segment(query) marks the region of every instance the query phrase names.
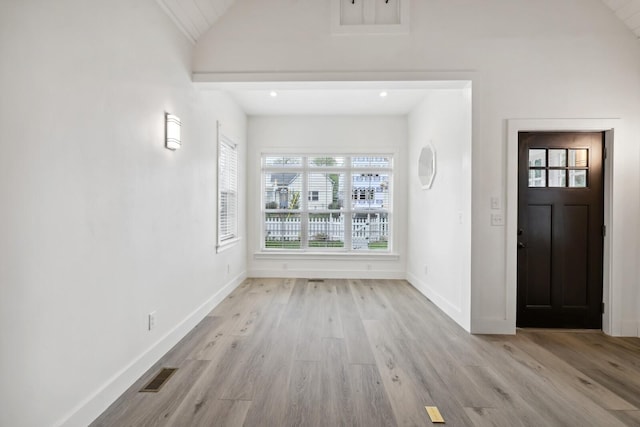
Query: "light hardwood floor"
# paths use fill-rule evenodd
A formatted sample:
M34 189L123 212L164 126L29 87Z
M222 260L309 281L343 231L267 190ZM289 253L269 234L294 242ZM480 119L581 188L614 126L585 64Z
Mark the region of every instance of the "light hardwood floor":
M437 406L449 426L640 426L640 339L613 338L593 332L522 330L515 336L476 336L466 333L405 281L361 280L250 279L243 283L187 336L92 424L96 426L423 426L431 425L424 406ZM157 394L137 392L162 367L178 367L178 371Z

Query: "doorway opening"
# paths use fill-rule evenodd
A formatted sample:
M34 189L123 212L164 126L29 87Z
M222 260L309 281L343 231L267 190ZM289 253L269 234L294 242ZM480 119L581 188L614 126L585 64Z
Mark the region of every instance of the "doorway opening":
M611 230L612 206L612 187L614 147L614 129L620 125L620 119L513 119L507 121L507 143L506 210L506 281L505 316L503 333L516 333L518 301L518 237L518 206L519 136L520 132L554 132L558 133L569 132L598 132L604 135L604 149L607 155L603 160L604 165L603 192L603 224L606 230ZM618 292L614 292L611 277L614 272L610 232L604 236L602 247L602 295L599 315L602 319L601 328L606 334L620 334L621 321L616 316L622 303Z

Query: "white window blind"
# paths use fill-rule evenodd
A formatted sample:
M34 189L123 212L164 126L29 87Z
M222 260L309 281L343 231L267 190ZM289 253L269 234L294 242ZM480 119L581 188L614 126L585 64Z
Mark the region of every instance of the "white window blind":
M238 198L237 194L238 188L238 157L236 144L225 136L221 134L219 138L218 157L218 248L237 239L238 235Z

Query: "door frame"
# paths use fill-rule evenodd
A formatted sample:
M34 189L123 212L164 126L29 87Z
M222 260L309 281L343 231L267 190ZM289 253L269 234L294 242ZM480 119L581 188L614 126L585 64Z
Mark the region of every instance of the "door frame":
M518 204L518 133L522 131L563 131L570 132L593 131L613 131L622 122L618 119L513 119L507 121L507 130L506 209L505 213L506 217L505 243L506 253L506 319L515 334L517 303L517 238ZM605 312L603 316L603 331L609 335L621 335L621 326L619 293L613 291L611 284L611 235L613 230L611 226L613 160L614 152L613 137L605 139L605 148L607 155L603 161L604 171L604 224L608 230L604 238L603 259L603 301L605 305Z

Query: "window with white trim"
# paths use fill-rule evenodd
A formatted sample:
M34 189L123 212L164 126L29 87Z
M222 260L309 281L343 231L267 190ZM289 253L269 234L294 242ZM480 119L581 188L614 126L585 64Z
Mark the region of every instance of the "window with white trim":
M228 138L220 133L218 148L218 225L217 229L218 239L217 246L219 248L235 241L238 237L238 187L238 163L237 146Z
M393 162L392 155L361 154L351 155L319 154L315 155L279 154L263 154L262 162L262 249L268 251L288 250L300 251L387 252L391 250L391 221Z

